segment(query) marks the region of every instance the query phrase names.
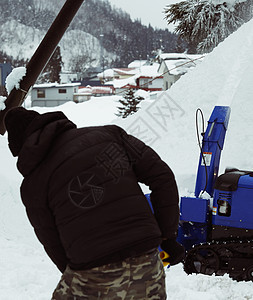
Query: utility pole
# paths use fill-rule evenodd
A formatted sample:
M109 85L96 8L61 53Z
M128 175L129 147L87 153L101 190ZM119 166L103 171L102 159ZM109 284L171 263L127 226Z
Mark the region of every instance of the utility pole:
M101 55L100 62L102 65L103 83L103 85L105 81L104 70L104 53L103 42L104 34L100 34L100 37L102 42L100 43L101 45Z

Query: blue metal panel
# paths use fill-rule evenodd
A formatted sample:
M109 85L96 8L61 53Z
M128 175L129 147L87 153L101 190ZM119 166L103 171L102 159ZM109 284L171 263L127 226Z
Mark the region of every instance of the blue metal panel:
M238 187L243 188L253 189L253 179L252 175L243 175L245 176L241 176L238 182ZM252 194L250 195L253 195L253 191L252 189Z
M248 175L240 177L237 190L232 192L226 192L218 190L215 190L214 197L214 205L212 221L214 225L220 225L241 228L249 229L253 229L253 196L252 198L253 190L253 178ZM230 207L226 213L225 207Z
M216 121L218 123L223 123L223 124L226 130L228 128L228 124L230 116L230 108L227 106L215 106L215 107L209 120L210 123L212 123Z
M217 178L219 167L221 151L223 147L227 127L230 114L230 107L222 106L216 106L213 111L211 116L208 122L208 126L203 139L202 146L202 152L204 153L205 161L205 165L201 154L200 157L198 171L195 189L195 196L199 197L200 193L205 189L207 193L211 196L213 196L214 186L215 179ZM207 178L205 177L207 173Z
M207 238L207 230L209 217L209 213L210 201L207 199L186 197L182 197L180 204L180 220L179 224L177 241L183 245L187 251L189 249L194 245L199 244L203 242L206 242Z
M180 209L180 220L187 221L203 223L205 223L208 221L209 211L209 207L210 201L206 199L198 198L183 197L181 198Z
M185 248L187 250L189 250L194 245L201 244L199 243L204 243L207 241L207 237L208 227L207 223L189 222L180 221L178 230L178 234L177 241L182 244Z

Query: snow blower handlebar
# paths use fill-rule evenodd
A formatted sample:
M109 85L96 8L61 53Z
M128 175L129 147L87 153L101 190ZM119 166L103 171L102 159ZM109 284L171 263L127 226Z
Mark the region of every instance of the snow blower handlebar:
M31 86L33 86L37 79L49 60L62 37L84 0L67 0L62 8L43 39L35 52L26 67L26 74L20 82L20 89L13 88L6 100L5 103L6 108L0 112L0 134L3 136L6 130L3 121L4 117L8 110L14 107L20 106L24 101Z

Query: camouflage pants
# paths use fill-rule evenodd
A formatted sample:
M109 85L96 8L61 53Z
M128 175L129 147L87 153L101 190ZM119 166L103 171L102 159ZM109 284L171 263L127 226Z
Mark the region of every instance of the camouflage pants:
M165 274L162 262L159 256L158 249L137 257L129 258L123 261L102 266L87 270L79 271L73 271L68 266L53 294L52 300L75 300L86 299L93 300L97 299L110 300L162 300L166 299L165 282Z

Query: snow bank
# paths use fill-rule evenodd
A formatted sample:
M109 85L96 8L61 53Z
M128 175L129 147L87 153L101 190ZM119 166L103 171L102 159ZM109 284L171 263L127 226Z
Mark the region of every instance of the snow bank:
M74 122L78 127L87 126L105 125L110 123L116 116L115 113L117 113L117 107L121 104L117 101L122 97L120 96L107 96L103 97L91 97L91 100L82 103L76 104L72 102L68 102L60 106L52 108L38 107L34 107L32 108L40 113L43 113L51 111L56 111L60 110L64 112L64 114Z
M171 267L166 273L167 282L166 280L167 296L168 299L179 300L185 299L186 300L243 300L243 299L248 300L253 299L253 283L243 282L236 282L230 279L228 275L220 276L206 276L201 274L197 275L198 274L187 275L183 270L182 264L173 267Z

